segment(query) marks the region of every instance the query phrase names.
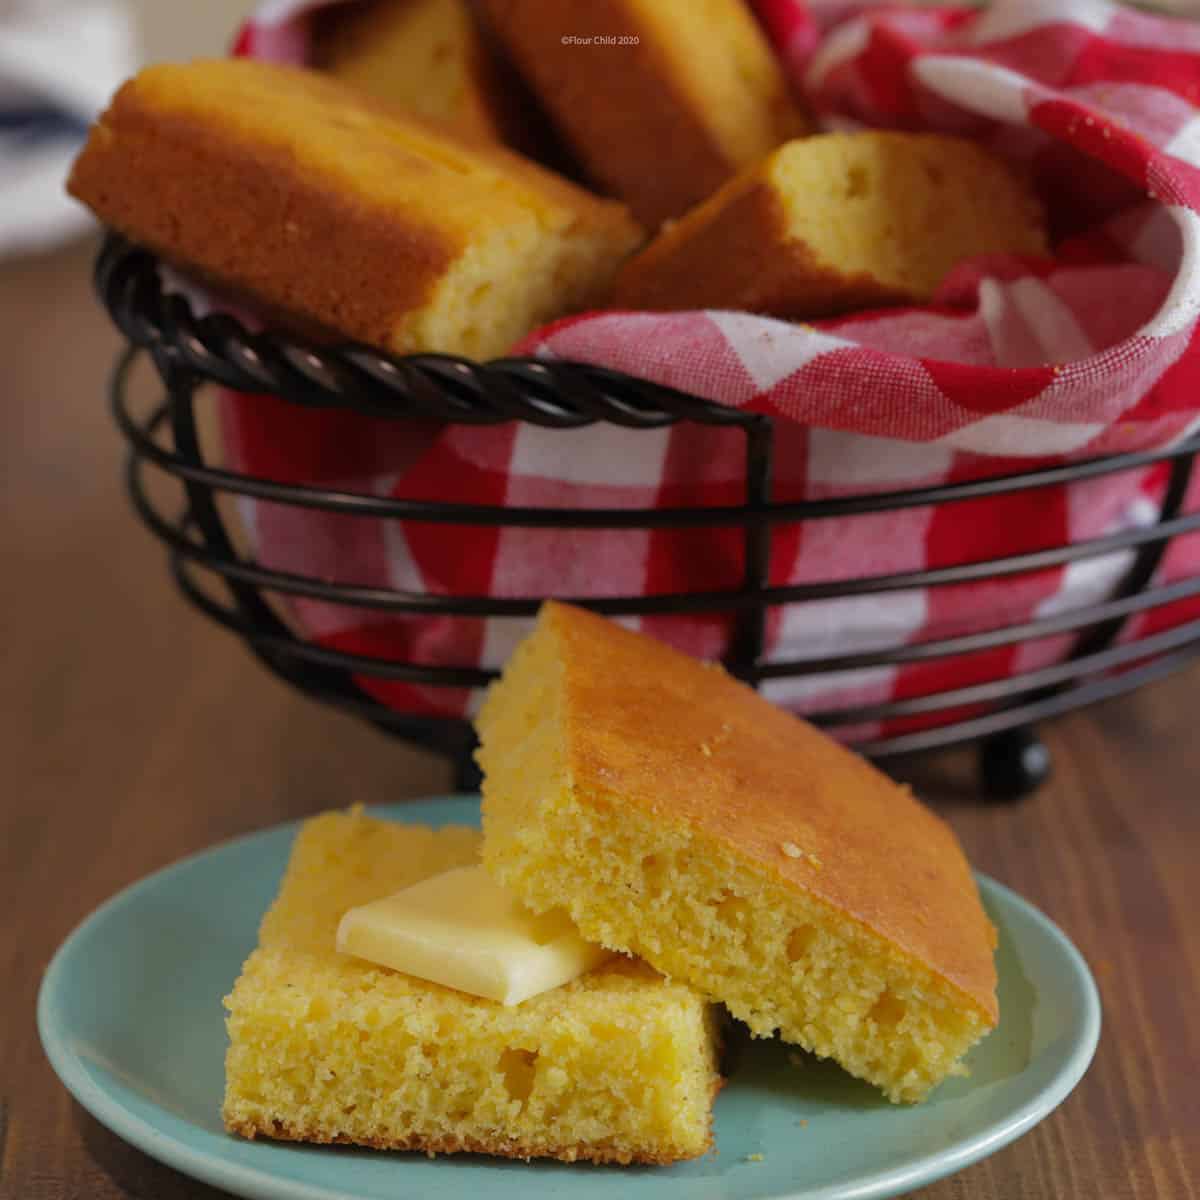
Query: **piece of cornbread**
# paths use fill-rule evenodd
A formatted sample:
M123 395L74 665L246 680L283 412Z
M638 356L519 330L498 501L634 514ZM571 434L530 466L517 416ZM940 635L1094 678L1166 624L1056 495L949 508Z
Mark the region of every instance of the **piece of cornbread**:
M477 721L483 773L484 861L490 872L535 911L565 907L587 939L635 953L668 975L722 1001L760 1037L776 1032L879 1086L894 1101L915 1101L959 1067L961 1057L998 1019L993 953L996 941L962 851L950 827L867 762L712 666L576 608L550 602L487 696Z
M620 958L565 985L510 1008L335 952L335 930L343 913L444 870L477 861L480 835L474 830L397 825L353 812L327 813L307 822L297 836L279 895L262 922L259 940L226 1002L229 1039L223 1117L228 1130L244 1136L442 1152L475 1151L512 1157L550 1156L569 1161L665 1163L702 1154L711 1144L711 1105L718 1082L714 1009L684 984L666 981L642 963Z
M736 172L806 128L769 45L743 0L592 0L584 5L557 0L483 0L483 9L529 83L597 183L630 205L638 219L652 228L698 204Z
M546 320L591 303L606 289L620 260L639 243L641 232L622 206L602 200L498 146L467 143L376 103L321 73L239 59L150 67L123 86L95 127L71 174L69 190L112 226L186 268L304 324L396 352L437 351L487 358L503 353L519 336Z
M354 87L421 116L433 118L466 135L519 144L514 140L524 116L517 92L502 65L490 52L465 0L372 0L368 3L336 5L315 13L313 65Z
M823 135L795 141L781 147L668 228L620 272L614 298L619 306L637 309L725 308L795 319L815 318L891 303L927 301L950 269L964 259L991 253L1045 254L1046 240L1041 209L1032 193L1003 163L966 139L930 134L867 132Z

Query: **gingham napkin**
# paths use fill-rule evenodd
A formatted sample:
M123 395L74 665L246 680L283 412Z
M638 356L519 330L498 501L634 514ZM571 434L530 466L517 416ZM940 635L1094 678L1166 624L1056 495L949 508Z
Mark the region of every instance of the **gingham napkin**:
M123 6L110 0L0 0L0 254L37 250L71 235L92 224L88 212L64 193L63 184L68 168L83 142L89 125L118 84L134 69L135 45L131 21Z
M776 418L776 500L801 500L939 484L1089 455L1163 445L1200 426L1200 358L1193 347L1200 297L1200 24L1142 13L1100 0L999 0L988 8L908 8L841 0L758 0L759 14L788 70L826 126L932 129L969 135L1031 170L1051 214L1057 258L1038 265L997 259L960 266L932 303L799 326L735 312L599 313L566 319L529 337L518 351L604 365ZM297 409L266 397L228 397L225 407L229 451L237 468L279 479L327 483L391 496L519 505L626 506L737 503L743 499L741 446L737 434L689 428L564 434L527 427L419 428ZM737 532L488 530L358 520L259 502L245 508L261 562L330 580L436 593L589 597L737 587L743 566ZM854 578L1015 554L1154 522L1166 477L1161 467L1061 488L946 506L775 527L770 582L784 584ZM770 611L767 661L822 657L950 636L1056 614L1109 597L1133 559L1128 551L995 581L789 605ZM527 620L405 619L302 600L294 614L311 636L329 646L423 663L498 666L528 627ZM768 682L771 698L805 712L878 702L1030 671L1063 659L1073 641L1067 634L956 659ZM304 60L306 3L275 1L241 32L238 53L285 61ZM711 658L726 650L731 617L648 617L628 623ZM479 697L362 679L369 691L402 709L468 713ZM1186 538L1174 544L1159 573L1160 582L1200 572L1200 548ZM1133 631L1145 633L1197 615L1195 604L1136 617ZM942 717L888 722L886 733L916 727ZM840 732L863 738L885 730L874 722Z

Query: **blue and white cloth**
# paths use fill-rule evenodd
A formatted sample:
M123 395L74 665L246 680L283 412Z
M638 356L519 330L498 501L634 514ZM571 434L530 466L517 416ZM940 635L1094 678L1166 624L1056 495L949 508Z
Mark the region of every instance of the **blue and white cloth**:
M85 230L92 222L86 211L63 192L66 175L91 123L119 84L137 68L137 49L131 17L118 0L0 0L0 257L47 247Z

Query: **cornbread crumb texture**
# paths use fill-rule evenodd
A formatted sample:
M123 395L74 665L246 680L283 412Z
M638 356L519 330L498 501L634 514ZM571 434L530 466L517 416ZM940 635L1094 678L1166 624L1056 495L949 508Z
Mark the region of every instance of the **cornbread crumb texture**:
M758 1036L773 1034L837 1061L899 1102L919 1099L947 1075L960 1072L959 1059L996 1021L994 938L964 857L950 828L869 764L717 670L580 610L551 602L488 696L477 721L484 782L485 865L535 910L566 907L586 938L638 954L666 974L723 1001ZM710 758L696 750L701 741L714 748Z
M667 1162L702 1154L711 1144L711 1104L717 1086L715 1010L686 985L666 981L642 963L621 959L511 1009L336 953L335 930L342 913L439 872L477 861L480 837L474 830L393 825L355 812L325 814L306 823L297 838L278 897L262 922L259 940L226 1002L229 1039L223 1116L227 1129L240 1135L436 1152L467 1150L515 1157L552 1156L566 1161Z
M928 301L949 270L964 259L993 253L1044 254L1047 248L1042 209L1029 188L1003 163L968 140L943 135L871 132L823 135L789 143L743 173L667 229L623 269L616 288L616 303L627 308L731 308L795 319L818 317L889 303Z
M395 352L439 351L485 358L502 353L530 328L593 302L609 287L618 264L641 240L641 231L621 205L600 199L501 147L458 141L449 134L377 103L322 73L243 60L221 60L149 67L124 86L95 127L73 170L68 189L108 224L193 272L308 325Z
M744 0L594 0L583 7L554 0L483 0L483 7L525 77L593 176L605 189L628 202L639 219L651 228L700 202L738 170L804 129L804 122L790 96L786 80Z
M518 80L491 51L475 21L468 0L370 0L366 3L334 5L314 13L312 65L380 100L443 123L466 136L504 142L520 149L528 149L524 135L532 120Z

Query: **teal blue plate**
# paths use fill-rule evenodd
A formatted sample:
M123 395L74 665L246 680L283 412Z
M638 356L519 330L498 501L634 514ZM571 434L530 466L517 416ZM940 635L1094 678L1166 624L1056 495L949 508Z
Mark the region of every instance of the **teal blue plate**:
M491 1200L675 1198L694 1200L863 1200L900 1194L969 1165L1026 1132L1066 1098L1091 1062L1101 1024L1096 988L1081 955L1048 919L1005 887L980 876L983 899L999 931L1000 1027L970 1055L971 1078L951 1080L919 1107L895 1107L830 1063L795 1055L776 1042L751 1042L715 1106L716 1153L670 1168L628 1168L515 1162L476 1156L440 1157L241 1141L223 1133L219 1117L225 1038L221 1003L255 941L257 924L278 886L295 828L290 824L217 846L155 873L104 903L69 936L52 960L39 993L38 1019L42 1042L55 1071L80 1104L117 1135L182 1172L252 1200L427 1200L485 1195ZM460 797L383 807L377 815L407 822L478 824L478 800Z

